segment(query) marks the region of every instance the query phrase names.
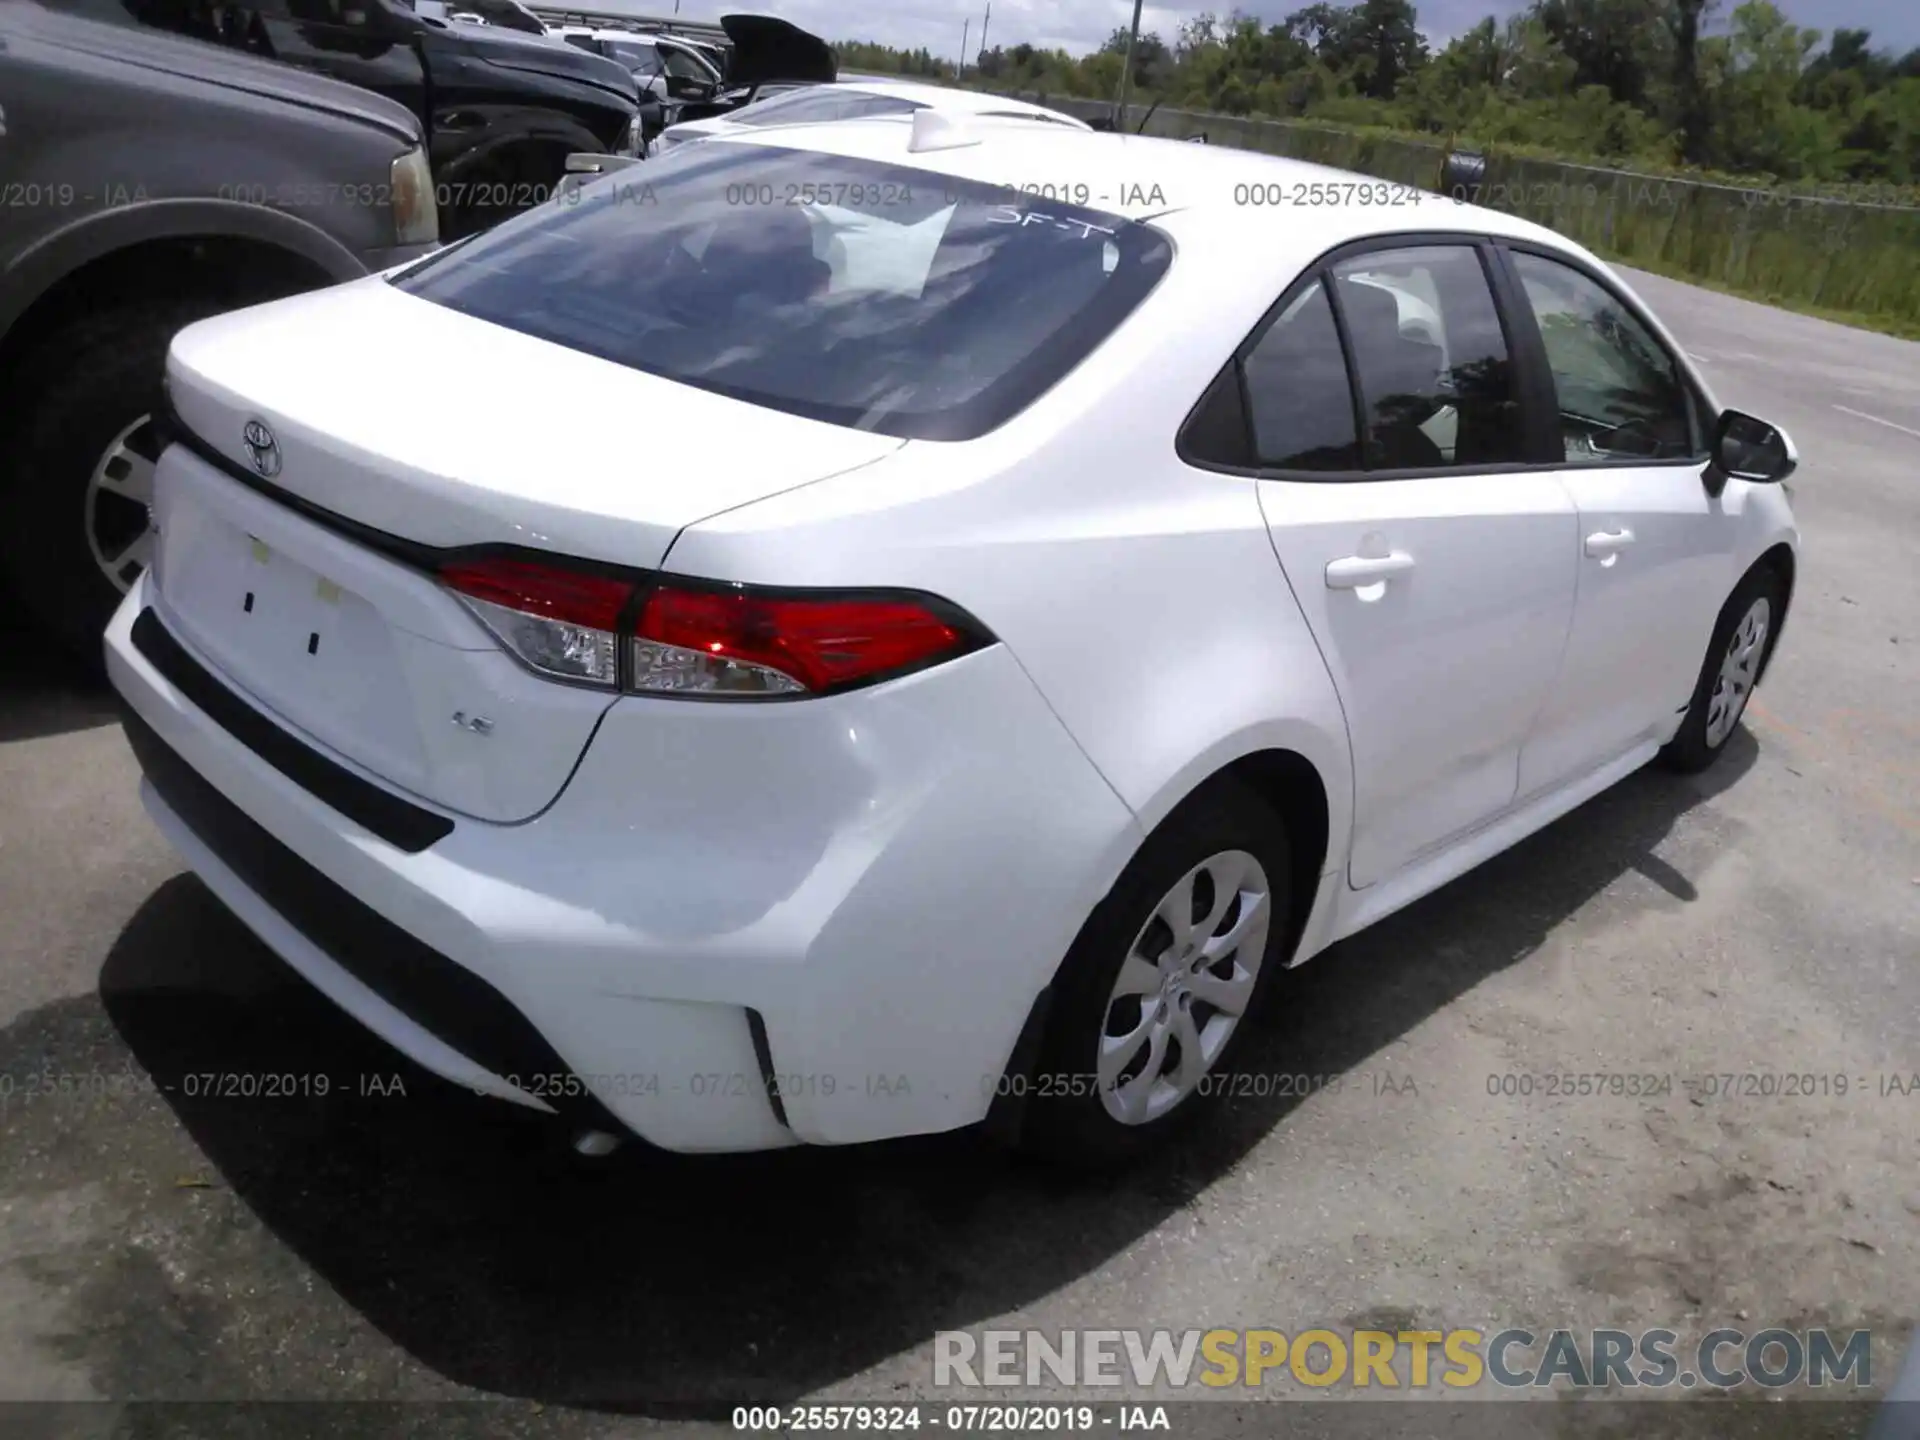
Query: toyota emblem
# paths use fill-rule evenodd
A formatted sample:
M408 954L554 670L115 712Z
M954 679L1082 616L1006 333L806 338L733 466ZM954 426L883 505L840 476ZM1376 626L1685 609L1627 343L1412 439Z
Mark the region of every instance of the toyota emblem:
M276 475L281 467L281 454L276 440L272 432L264 422L256 419L247 422L243 430L243 441L255 471L264 478L270 478Z

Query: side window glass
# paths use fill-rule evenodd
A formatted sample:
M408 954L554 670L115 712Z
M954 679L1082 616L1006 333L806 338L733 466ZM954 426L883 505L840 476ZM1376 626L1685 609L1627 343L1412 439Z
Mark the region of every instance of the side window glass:
M1524 464L1529 459L1514 374L1493 294L1476 249L1454 244L1372 252L1336 265L1334 283L1353 356L1365 414L1365 465L1370 470Z
M1674 359L1644 325L1602 285L1573 268L1536 255L1516 252L1512 257L1538 325L1556 389L1560 426L1569 462L1617 460L1674 460L1696 455L1696 405Z
M1322 282L1316 280L1284 309L1243 362L1257 462L1261 466L1308 471L1355 471L1361 467L1352 391L1333 312Z
M652 45L638 42L614 40L605 42L605 53L611 58L623 64L636 76L644 77L657 75L662 71L658 53Z
M670 77L701 82L709 81L711 76L701 64L686 53L670 47L661 47L659 52L666 72Z

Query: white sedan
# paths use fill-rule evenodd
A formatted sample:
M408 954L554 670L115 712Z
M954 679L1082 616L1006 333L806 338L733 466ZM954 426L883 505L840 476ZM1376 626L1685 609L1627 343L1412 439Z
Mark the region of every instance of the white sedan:
M1798 535L1781 484L1797 457L1780 430L1718 407L1674 340L1602 262L1536 225L1436 198L1365 204L1366 181L1221 147L923 115L719 138L612 177L398 272L204 321L180 333L168 359L172 440L156 472L159 551L105 637L153 818L211 890L311 983L424 1067L473 1090L562 1117L588 1150L632 1134L676 1152L850 1143L976 1124L1079 1161L1127 1156L1230 1090L1246 1019L1273 978L1493 856L1654 759L1696 771L1723 754L1777 643L1794 589ZM586 421L555 429L540 397L559 392Z
M720 115L672 124L650 143L649 154L657 156L686 142L758 128L804 124L810 125L877 116L905 117L928 108L955 115L1027 120L1082 131L1091 130L1084 121L1054 109L1000 95L918 82L880 78L848 77L834 83L794 86Z

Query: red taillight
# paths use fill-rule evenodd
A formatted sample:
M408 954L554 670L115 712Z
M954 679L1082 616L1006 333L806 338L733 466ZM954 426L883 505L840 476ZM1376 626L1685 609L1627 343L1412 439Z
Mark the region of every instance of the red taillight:
M970 632L920 602L893 597L820 599L662 585L649 593L636 627L634 688L718 694L787 694L843 688L907 670L971 646Z
M443 567L441 577L506 648L531 668L553 677L642 693L721 698L798 697L866 684L967 652L988 638L972 622L939 601L895 594L769 592L683 581L642 582L514 559L485 559ZM646 595L632 630L622 633L619 620L641 587Z
M635 588L631 581L586 574L531 562L509 559L487 559L450 565L440 572L444 582L464 595L521 612L594 629L616 630L620 611Z

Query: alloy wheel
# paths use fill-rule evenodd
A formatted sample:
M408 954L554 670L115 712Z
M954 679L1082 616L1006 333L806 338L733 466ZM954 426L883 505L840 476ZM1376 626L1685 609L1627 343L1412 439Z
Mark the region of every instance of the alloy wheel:
M1257 858L1244 850L1219 852L1191 869L1164 895L1133 941L1109 995L1095 1069L1102 1103L1111 1118L1136 1127L1157 1119L1201 1087L1247 1010L1266 950L1272 907L1271 883Z
M142 415L122 430L107 447L91 473L86 493L84 521L90 553L103 575L123 594L150 563L154 538L152 515L155 469L158 458L157 433L151 415Z
M1761 596L1754 601L1733 631L1709 699L1705 735L1706 745L1716 749L1725 741L1739 721L1756 682L1770 629L1771 607L1768 598Z

